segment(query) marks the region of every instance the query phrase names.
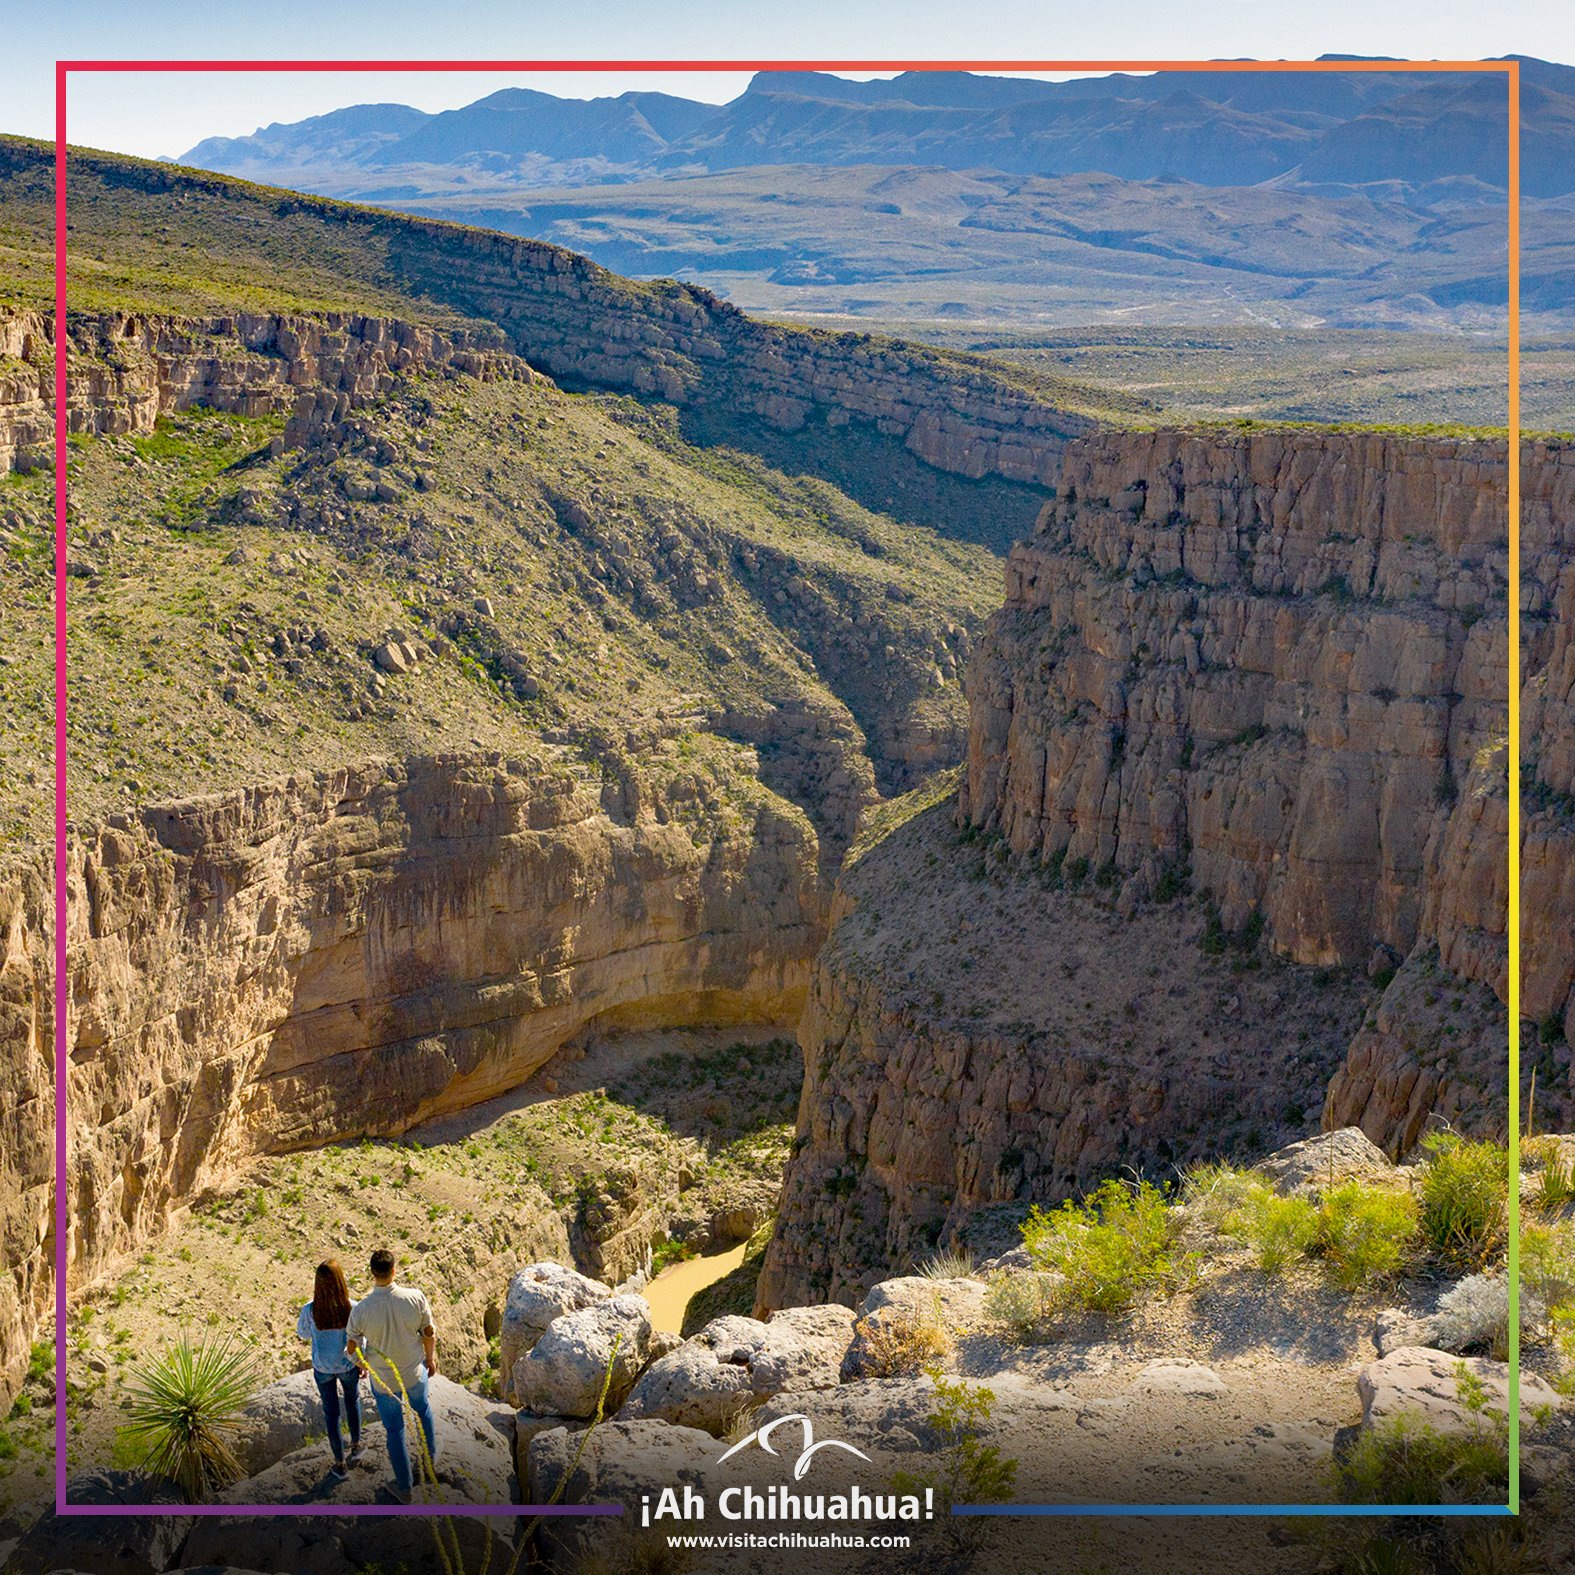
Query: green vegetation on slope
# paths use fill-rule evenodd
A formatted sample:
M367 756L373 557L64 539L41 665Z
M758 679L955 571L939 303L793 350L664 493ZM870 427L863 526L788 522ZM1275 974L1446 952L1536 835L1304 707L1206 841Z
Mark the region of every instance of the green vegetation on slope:
M727 800L781 790L833 830L836 766L900 790L929 769L929 752L959 749L965 711L957 677L968 639L997 599L997 569L989 552L869 512L817 478L786 476L750 456L691 449L668 414L613 396L568 396L538 381L416 380L297 451L274 454L280 422L193 410L164 421L151 437L74 441L70 473L76 512L69 594L73 814L91 817L155 797L200 792L358 759L486 748L536 758L568 752L566 768L712 779ZM12 834L43 834L39 772L47 767L50 602L47 475L7 483L0 535L11 573L0 685L6 704L0 813ZM413 671L383 671L376 651L396 636L422 654ZM825 771L806 773L795 738L818 726Z

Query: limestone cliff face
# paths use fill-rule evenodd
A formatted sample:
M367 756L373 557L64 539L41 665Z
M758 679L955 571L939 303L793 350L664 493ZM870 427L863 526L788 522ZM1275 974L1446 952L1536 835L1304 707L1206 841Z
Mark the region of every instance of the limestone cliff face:
M36 1328L44 1316L53 1289L53 1180L55 1163L51 889L43 861L13 861L0 869L0 1064L5 1067L6 1096L0 1100L0 1243L4 1272L0 1279L0 1413L8 1410Z
M372 766L141 811L80 832L72 857L69 912L73 1277L80 1284L160 1225L171 1208L245 1158L364 1133L393 1133L434 1114L485 1099L522 1081L576 1035L590 1028L789 1022L798 1011L819 932L814 836L800 816L772 807L703 845L656 806L630 822L583 783L491 757Z
M128 313L104 313L71 318L68 327L68 422L71 432L100 436L149 433L161 415L198 405L244 415L286 413L301 427L341 416L350 408L390 391L399 376L418 372L530 378L536 374L513 353L501 331L485 326L440 330L391 318L345 313L302 315L251 313L185 319ZM48 460L52 440L54 314L0 314L0 472Z
M972 730L963 812L978 826L1003 831L1014 849L1112 862L1125 877L1186 855L1231 930L1261 909L1277 948L1303 963L1364 962L1377 943L1404 955L1417 941L1453 816L1474 814L1467 782L1474 758L1507 728L1505 460L1503 446L1275 432L1229 437L1164 433L1090 440L1073 451L1062 496L1009 559L1006 602L970 675ZM1532 463L1527 473L1570 485L1575 465Z
M53 320L39 313L0 314L0 474L7 474L22 465L43 462L52 437L51 390L48 386L52 365Z
M1032 391L918 347L853 335L815 333L757 323L699 289L636 286L560 249L488 235L453 232L450 254L421 255L422 269L441 281L442 296L497 324L441 329L373 315L241 313L187 319L117 312L70 319L70 430L103 435L150 431L159 414L197 404L252 415L301 408L321 420L324 412L386 392L400 372L450 370L477 375L530 375L520 359L570 384L604 387L752 416L790 433L815 420L834 430L857 419L902 442L917 458L942 471L975 479L987 476L1052 487L1067 436L1089 426ZM0 315L0 468L10 470L22 456L42 456L50 443L52 313Z
M1000 849L1006 896L976 898L993 931L1006 901L1023 909L998 939L1034 965L980 987L989 954L951 958L878 948L855 927L890 864L882 912L921 910L944 929L952 895L989 871L971 852L937 847L910 869L895 838L846 879L837 924L819 962L802 1030L808 1078L779 1230L761 1285L764 1305L849 1291L987 1202L1060 1195L1097 1173L1186 1152L1202 1129L1216 1150L1231 1151L1230 1110L1200 1116L1188 1080L1234 1074L1231 1025L1255 1015L1245 993L1222 1004L1216 1029L1151 1037L1135 1060L1129 1026L1114 1014L1069 1036L1063 1004L1035 980L1105 947L1129 954L1134 979L1163 979L1256 932L1319 997L1373 974L1386 989L1369 1013L1310 1030L1299 985L1256 1009L1261 1058L1231 1100L1250 1105L1262 1084L1290 1088L1306 1123L1359 1124L1393 1152L1412 1146L1431 1113L1477 1129L1503 1129L1506 1098L1507 604L1506 452L1504 443L1273 431L1096 435L1068 447L1062 493L1008 560L1006 604L982 637L968 673L971 731L959 821ZM1571 615L1575 608L1575 454L1562 444L1528 444L1523 475L1524 1012L1540 1026L1539 1112L1555 1127L1571 1110L1569 1019L1575 970L1575 729ZM1110 893L1110 928L1026 896L1034 869L1085 877ZM1214 911L1209 934L1155 939L1153 903L1186 880ZM1193 991L1177 976L1162 1017L1184 1023ZM1305 1057L1330 1081L1302 1105ZM1027 1171L1002 1172L1001 1153L1031 1156ZM1145 983L1127 1006L1140 1015L1157 986ZM955 1024L959 987L971 1004L968 1025Z

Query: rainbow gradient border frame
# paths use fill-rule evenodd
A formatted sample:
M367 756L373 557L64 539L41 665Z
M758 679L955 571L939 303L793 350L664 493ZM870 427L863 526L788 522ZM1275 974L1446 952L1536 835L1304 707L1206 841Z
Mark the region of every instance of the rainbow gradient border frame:
M1516 1293L1509 1300L1509 1472L1507 1502L1501 1505L1029 1504L953 1506L953 1514L978 1516L1121 1517L1362 1517L1514 1516L1520 1513L1520 1331L1519 1304L1520 1187L1520 645L1520 530L1521 80L1519 59L1487 61L1309 60L612 60L56 60L55 73L55 356L53 410L55 426L54 562L55 584L54 1092L56 1117L55 1282L55 1512L61 1517L256 1516L334 1519L349 1516L620 1516L623 1505L92 1505L67 1503L67 1280L69 1231L67 1106L69 977L67 962L67 334L67 89L71 74L133 73L624 72L636 73L798 71L851 72L964 71L991 73L1064 72L1343 72L1496 74L1505 77L1508 94L1508 269L1507 421L1508 645L1512 666L1508 676L1508 1055L1510 1172L1508 1274Z

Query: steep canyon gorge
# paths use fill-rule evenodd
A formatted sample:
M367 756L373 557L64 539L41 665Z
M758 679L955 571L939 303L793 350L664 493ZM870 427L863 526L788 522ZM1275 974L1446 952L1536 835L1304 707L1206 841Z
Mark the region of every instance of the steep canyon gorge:
M357 752L328 733L301 769L221 775L207 792L88 786L73 807L67 890L73 1288L108 1273L199 1192L263 1155L404 1129L510 1089L591 1033L744 1024L799 1032L807 1080L759 1306L841 1299L1025 1200L1059 1198L1097 1177L1350 1124L1403 1153L1435 1114L1476 1129L1502 1127L1505 1093L1508 588L1507 455L1502 439L1301 430L1104 430L1027 384L905 345L761 325L685 286L632 286L559 249L358 211L389 277L443 308L424 322L393 308L87 311L65 325L84 494L82 606L128 582L106 453L139 484L165 417L206 409L261 423L239 479L201 524L249 577L302 542L283 585L335 554L337 585L388 560L418 565L425 602L368 625L361 665L479 695L425 746ZM1523 998L1548 1124L1568 1116L1575 951L1575 461L1565 443L1529 441L1522 458ZM7 1278L0 1286L0 1397L15 1380L53 1293L52 892L36 834L0 866L0 1060L16 1093L0 1111ZM564 666L630 660L624 698L669 684L629 725L559 679L544 615L510 625L511 584L549 585L549 554L573 551L590 633ZM716 474L643 411L735 412L803 445L805 481L728 472L737 520L690 478ZM35 310L0 320L0 464L24 479L44 464L53 318ZM266 678L275 695L355 637L280 626L211 702ZM882 444L896 528L835 500L815 445ZM220 207L226 186L103 161L104 190ZM628 462L611 483L506 469L561 427L586 464ZM509 435L484 452L473 429L441 437L455 390ZM499 528L458 590L439 583L473 527ZM1011 542L1002 607L991 557L948 557L947 517L979 552ZM528 529L545 547L521 570L507 542ZM922 561L900 556L900 531L936 534ZM789 546L762 534L751 508L791 522ZM676 677L690 646L711 665Z

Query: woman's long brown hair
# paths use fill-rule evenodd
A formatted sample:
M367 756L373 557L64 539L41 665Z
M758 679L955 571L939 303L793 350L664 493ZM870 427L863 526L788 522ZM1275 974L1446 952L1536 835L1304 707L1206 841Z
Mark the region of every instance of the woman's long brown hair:
M316 1271L312 1304L314 1322L318 1330L323 1331L346 1328L351 1302L345 1274L337 1259L330 1259L320 1264Z

